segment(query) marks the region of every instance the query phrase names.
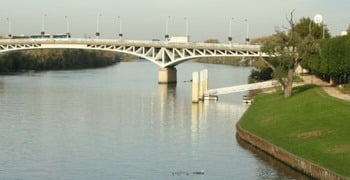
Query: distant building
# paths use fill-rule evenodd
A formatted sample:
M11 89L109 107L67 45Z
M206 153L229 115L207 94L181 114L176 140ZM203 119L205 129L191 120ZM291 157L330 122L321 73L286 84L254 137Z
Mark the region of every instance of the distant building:
M345 36L349 34L348 33L347 31L342 31L341 34L341 36Z
M190 36L174 36L170 37L170 38L169 42L178 43L186 43L190 42L189 37Z
M308 73L308 70L303 68L300 64L299 64L295 71L297 74Z

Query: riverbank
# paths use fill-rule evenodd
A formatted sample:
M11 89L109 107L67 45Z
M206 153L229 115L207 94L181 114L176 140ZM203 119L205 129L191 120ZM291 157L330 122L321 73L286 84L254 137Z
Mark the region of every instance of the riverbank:
M349 141L350 135L348 128L350 125L350 114L349 110L350 106L350 102L334 98L327 95L321 87L313 85L308 85L294 88L294 95L290 98L285 99L282 93L266 94L257 96L255 100L255 104L248 109L237 126L237 135L249 142L250 140L242 132L250 133L249 137L254 137L259 138L268 144L266 146L254 141L250 142L284 162L297 169L302 170L306 173L314 177L323 178L331 178L329 174L335 174L334 179L338 179L336 174L340 174L340 179L350 176L350 145ZM325 171L311 171L313 168L305 164L317 164L316 166L324 167ZM286 161L285 157L287 152L300 158L287 157L290 161ZM271 147L275 146L283 150L282 152ZM327 173L324 172L329 169ZM285 151L286 153L280 153Z

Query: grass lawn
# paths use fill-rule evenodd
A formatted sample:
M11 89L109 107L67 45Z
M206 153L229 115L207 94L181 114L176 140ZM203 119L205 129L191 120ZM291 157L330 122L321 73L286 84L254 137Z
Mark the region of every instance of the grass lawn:
M255 99L254 103L241 118L240 124L242 128L280 147L296 155L327 168L346 177L350 177L350 102L337 99L329 96L320 87L309 85L293 89L293 96L289 98L284 98L282 92L271 94L258 95Z

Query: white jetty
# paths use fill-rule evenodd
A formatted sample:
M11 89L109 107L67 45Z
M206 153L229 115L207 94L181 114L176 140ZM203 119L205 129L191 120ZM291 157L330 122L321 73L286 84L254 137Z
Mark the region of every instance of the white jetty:
M207 90L204 94L205 97L217 96L220 95L233 93L246 91L260 89L264 89L268 88L277 87L281 85L275 80L269 80L271 81L259 82L261 83L256 83L241 85L227 87L214 89Z

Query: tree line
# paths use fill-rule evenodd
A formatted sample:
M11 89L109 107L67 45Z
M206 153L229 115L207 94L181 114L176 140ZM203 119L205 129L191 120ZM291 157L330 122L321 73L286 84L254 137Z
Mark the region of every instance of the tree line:
M287 19L289 27L276 30L276 33L270 36L257 39L253 42L262 45L262 51L269 55L269 57L260 57L258 62L256 61L255 66L249 78L250 82L266 80L274 78L279 81L284 91L285 98L292 95L292 86L296 69L300 65L309 70L309 71L326 79L330 78L334 84L339 82L344 83L349 83L350 63L350 35L331 38L328 28L323 24L317 24L309 18L302 18L295 22L293 18L294 12L293 10ZM349 26L348 32L350 32L350 28Z
M317 47L316 51L311 54L306 60L302 62L302 66L325 80L329 81L334 85L339 83L343 84L344 83L349 83L350 67L350 35L346 35L324 40L319 42L319 46Z
M33 50L21 51L6 53L0 55L0 72L4 73L31 70L41 71L42 70L66 70L73 69L94 68L107 66L112 65L119 62L123 57L122 55L111 52L107 52L88 50L57 49L45 49L41 50Z
M233 57L202 57L200 58L196 58L195 61L198 62L203 63L218 64L231 65L235 66L244 65L244 66L249 65L251 58ZM210 43L217 44L221 42L217 39L209 39L203 42L206 43Z

